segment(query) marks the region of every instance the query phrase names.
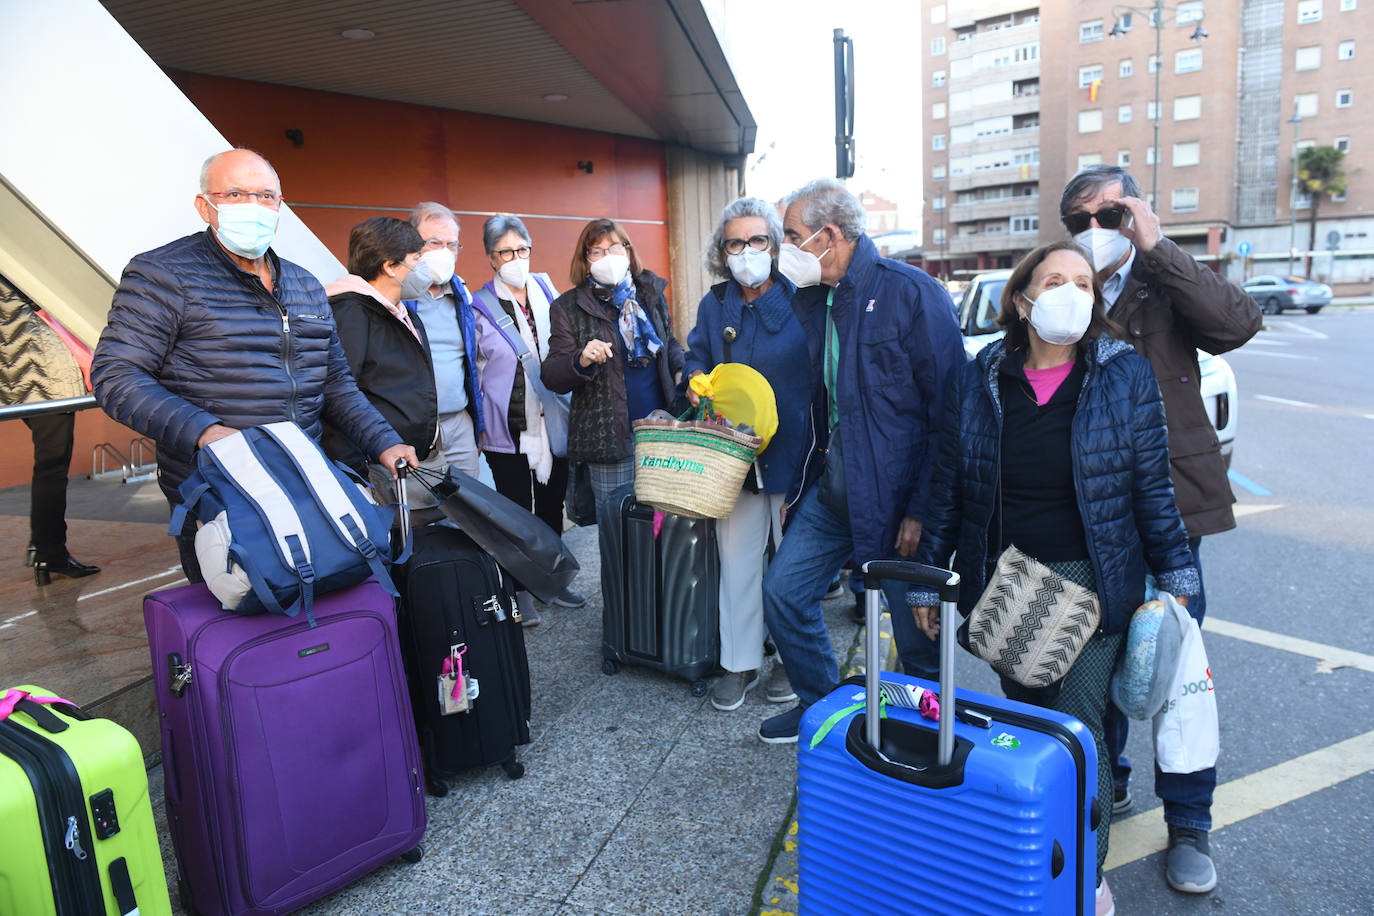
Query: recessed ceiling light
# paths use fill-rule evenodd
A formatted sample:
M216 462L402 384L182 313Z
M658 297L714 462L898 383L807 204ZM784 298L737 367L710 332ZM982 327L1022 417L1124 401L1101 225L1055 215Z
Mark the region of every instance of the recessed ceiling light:
M560 102L568 100L569 96L565 94L556 92L547 94L542 97L545 102Z
M376 37L376 33L368 29L347 29L340 32L341 37L348 39L359 40L369 40Z

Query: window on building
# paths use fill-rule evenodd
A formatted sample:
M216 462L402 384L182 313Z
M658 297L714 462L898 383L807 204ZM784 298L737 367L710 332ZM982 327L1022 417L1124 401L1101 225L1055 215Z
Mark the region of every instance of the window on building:
M1133 61L1130 59L1123 59L1119 61L1118 74L1120 78L1130 77L1133 73Z
M1117 116L1118 123L1128 123L1132 121L1132 105L1119 105Z
M1099 41L1103 38L1103 19L1095 19L1095 20L1080 22L1080 28L1079 39L1080 43L1085 43Z
M1351 107L1353 103L1353 89L1339 89L1336 95L1336 108L1343 108Z
M1119 150L1117 157L1117 164L1119 167L1128 168L1131 164L1131 152L1128 150Z
M1300 71L1307 70L1313 70L1319 68L1321 63L1321 45L1310 46L1297 48L1295 55L1295 69Z
M1097 153L1078 154L1077 161L1077 172L1088 166L1100 164L1102 160L1101 154Z
M946 102L934 102L931 107L931 117L935 120L943 120L946 116Z
M1156 119L1158 110L1157 102L1153 101L1149 101L1147 104L1147 120L1152 121L1152 122Z
M934 134L932 137L932 142L931 147L933 151L938 151L946 149L946 138L944 134Z
M1177 167L1194 166L1200 162L1200 143L1196 141L1173 144L1173 151L1172 166Z
M1345 192L1331 194L1329 199L1333 202L1343 202L1347 199Z
M932 56L941 56L945 54L946 48L946 40L944 36L936 36L931 41L931 52Z
M946 207L946 199L944 195L940 195L932 198L932 209L936 211L943 211Z
M1313 23L1321 20L1322 16L1322 0L1298 0L1297 7L1297 20L1299 24Z
M1004 223L989 223L984 228L984 234L1005 234L1007 231L1007 225Z
M946 8L944 4L931 6L930 17L931 24L943 24L946 20Z
M1021 233L1038 232L1039 227L1038 216L1024 216L1022 217L1013 217L1011 221L1011 233Z
M932 241L935 245L939 245L943 246L945 244L946 236L945 230L942 228L935 228L932 233Z
M1039 42L1027 44L1016 47L1013 54L1015 62L1023 62L1039 60Z
M1318 93L1302 93L1295 96L1296 109L1299 117L1307 118L1316 116L1318 112Z
M1355 54L1355 40L1348 40L1339 42L1337 60L1349 60L1354 58Z
M1184 25L1202 21L1204 14L1202 0L1187 0L1187 2L1179 2L1175 8L1176 12L1175 20L1178 25Z
M1197 210L1198 204L1198 188L1179 188L1172 191L1172 211L1177 212L1188 212Z
M1317 141L1313 139L1301 139L1295 143L1295 148L1299 151L1315 147L1317 145Z
M969 173L972 169L972 157L965 156L963 157L954 157L949 160L949 171L952 176L959 176Z
M937 70L932 73L932 78L931 83L933 88L937 88L945 86L946 82L946 70Z
M1097 132L1102 130L1102 109L1094 109L1078 112L1078 133Z
M1175 58L1175 72L1180 73L1197 71L1201 69L1203 60L1202 49L1198 48L1192 48L1176 52Z
M1159 58L1157 55L1151 54L1148 59L1147 68L1149 73L1153 74L1158 70L1159 64Z
M1341 136L1334 139L1333 144L1334 148L1344 153L1348 153L1350 149L1350 137Z
M943 181L946 176L946 167L943 165L937 165L932 167L932 181Z
M1146 165L1155 165L1155 147L1148 147L1146 150Z
M1174 98L1173 119L1177 121L1196 119L1200 118L1201 112L1201 95L1193 95Z
M1103 67L1099 65L1079 67L1078 73L1079 89L1089 88L1093 81L1100 81L1103 77Z
M1357 0L1340 0L1339 8L1341 12L1345 12L1354 11L1357 7Z
M971 142L974 138L972 125L960 125L956 126L952 125L950 129L949 138L949 143L952 145Z
M1299 189L1295 203L1295 209L1307 209L1311 207L1312 201L1312 196L1310 192Z
M1039 163L1039 148L1031 148L1033 149L1021 150L1014 152L1013 157L1013 164L1022 165Z

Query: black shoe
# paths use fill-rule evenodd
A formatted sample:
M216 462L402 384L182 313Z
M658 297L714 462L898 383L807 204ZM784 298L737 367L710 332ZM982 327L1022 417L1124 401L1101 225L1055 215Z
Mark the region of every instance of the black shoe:
M80 578L96 574L102 570L96 566L83 564L68 555L64 560L56 563L38 560L33 563L35 586L43 586L51 584L51 576L55 574L72 578Z
M1112 817L1115 818L1122 816L1131 810L1133 803L1133 798L1128 785L1114 787L1114 792L1112 810Z
M860 592L855 594L855 601L851 612L854 622L863 626L866 620L865 593Z
M36 547L32 542L27 545L25 556L24 565L28 567L34 566L36 559Z

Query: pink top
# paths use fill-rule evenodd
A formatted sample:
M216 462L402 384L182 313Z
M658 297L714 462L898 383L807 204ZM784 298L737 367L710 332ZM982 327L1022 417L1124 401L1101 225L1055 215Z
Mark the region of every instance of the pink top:
M1074 363L1072 360L1061 365L1043 369L1024 368L1024 372L1035 394L1038 407L1045 405L1072 370Z

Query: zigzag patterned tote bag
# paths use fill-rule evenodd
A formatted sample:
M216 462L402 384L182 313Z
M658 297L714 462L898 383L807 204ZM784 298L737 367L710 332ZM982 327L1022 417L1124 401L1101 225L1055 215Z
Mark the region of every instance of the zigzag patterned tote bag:
M1101 611L1097 594L1061 576L1011 544L999 558L994 575L968 618L968 648L1001 674L1026 687L1045 687L1063 678L1099 625Z

